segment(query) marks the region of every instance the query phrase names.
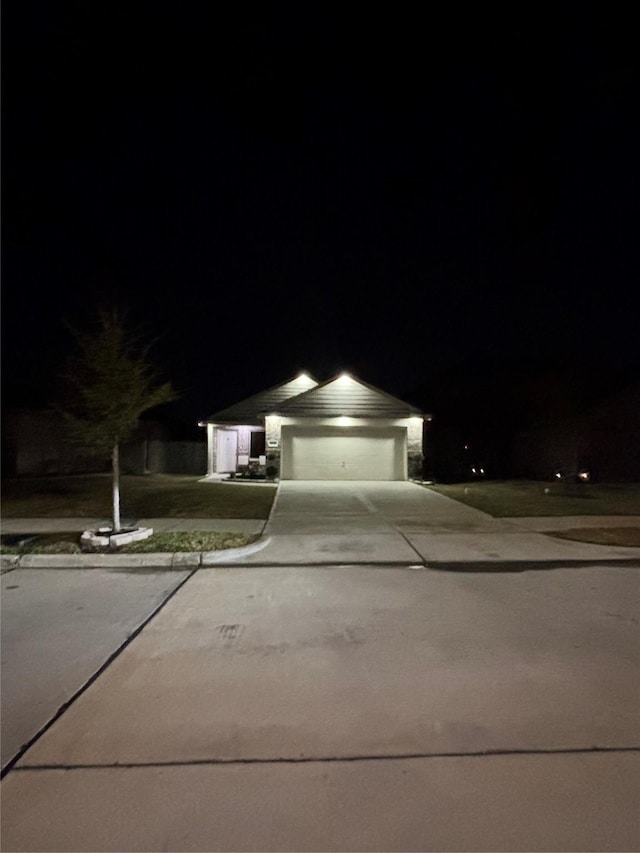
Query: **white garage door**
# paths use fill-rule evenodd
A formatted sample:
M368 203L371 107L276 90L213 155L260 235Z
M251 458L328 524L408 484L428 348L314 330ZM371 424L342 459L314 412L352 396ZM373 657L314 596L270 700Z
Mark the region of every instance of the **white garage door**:
M405 430L398 428L356 428L342 429L316 428L306 429L284 426L282 440L282 479L339 480L406 480L406 443Z

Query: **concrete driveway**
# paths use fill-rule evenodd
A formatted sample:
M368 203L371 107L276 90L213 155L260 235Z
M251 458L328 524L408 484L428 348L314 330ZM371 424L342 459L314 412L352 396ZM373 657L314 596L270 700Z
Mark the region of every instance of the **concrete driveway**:
M115 569L82 571L47 569L43 571L23 569L4 574L1 579L1 633L2 655L1 682L2 720L0 735L2 767L6 765L55 715L166 599L188 575L187 571L125 572Z
M638 558L637 549L590 545L552 538L510 521L500 520L411 482L331 481L281 481L273 509L264 532L269 541L266 547L251 556L231 561L236 565L294 565L377 564L394 565L505 561L549 561Z
M640 792L638 662L638 575L636 570L610 566L501 574L388 568L297 566L196 571L139 634L29 750L2 783L2 851L637 851L640 835L637 806Z

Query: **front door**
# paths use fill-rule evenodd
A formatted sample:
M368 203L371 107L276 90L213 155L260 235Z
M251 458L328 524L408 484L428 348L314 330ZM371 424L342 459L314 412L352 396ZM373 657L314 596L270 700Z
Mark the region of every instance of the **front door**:
M238 434L236 430L225 430L219 429L217 432L217 442L216 471L220 473L235 472L237 464L237 450Z

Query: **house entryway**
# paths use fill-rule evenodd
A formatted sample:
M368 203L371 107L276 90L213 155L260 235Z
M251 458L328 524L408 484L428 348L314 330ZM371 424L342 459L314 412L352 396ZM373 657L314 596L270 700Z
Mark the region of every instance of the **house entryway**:
M238 435L237 430L231 429L219 429L217 436L216 473L222 473L235 472L237 465L237 455Z

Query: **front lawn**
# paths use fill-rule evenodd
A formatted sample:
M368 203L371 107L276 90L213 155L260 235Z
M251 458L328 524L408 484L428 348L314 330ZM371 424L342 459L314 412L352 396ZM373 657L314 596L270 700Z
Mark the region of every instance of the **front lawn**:
M439 493L497 517L616 515L640 515L640 484L633 483L617 484L605 484L583 483L573 484L550 482L512 480L508 481L480 481L451 484L431 484L427 487Z
M551 531L547 531L547 535L552 535L559 538L592 544L605 545L611 545L621 547L640 547L640 527L613 527L585 527Z
M257 485L240 482L217 483L199 482L200 478L189 476L165 475L124 476L121 481L121 518L244 518L267 519L276 491L275 485ZM6 518L39 518L52 517L111 518L111 477L107 474L3 480L2 485L2 515Z

